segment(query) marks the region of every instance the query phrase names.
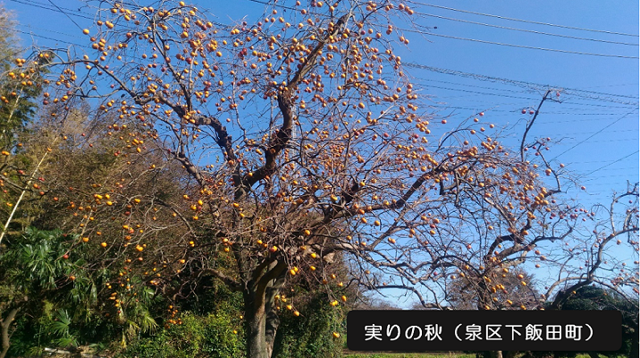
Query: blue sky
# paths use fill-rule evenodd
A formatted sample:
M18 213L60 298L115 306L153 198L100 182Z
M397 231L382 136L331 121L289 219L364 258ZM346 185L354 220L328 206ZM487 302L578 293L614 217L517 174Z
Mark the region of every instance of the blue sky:
M420 86L421 93L430 95L432 111L437 115L448 116L450 124L485 112L483 120L508 129L513 143L520 138L529 115L523 115L521 110L536 107L547 89L552 88L559 92L558 102L546 102L528 138L551 137L555 142L547 157L558 164L563 163L580 185L585 185L588 190L570 189L567 194L571 198L577 198L587 206L599 202L608 202L613 190L623 191L627 180L635 184L639 179L639 135L638 94L639 90L638 1L624 0L611 1L573 0L549 2L515 1L412 0L404 2L416 11L413 28L408 24L399 24L404 29L421 30L423 34L405 31L404 35L410 40L409 47L399 50L408 72ZM65 47L88 43L80 29L90 26L93 13L78 0L5 0L5 7L16 12L23 47L29 47L34 40L41 47L55 46ZM213 10L218 22L228 24L245 17L249 20L257 19L263 12L260 0L214 1L192 1L203 9Z
M552 147L548 157L563 163L588 190L582 193L575 191L568 193L587 203L607 201L613 189L624 190L626 181L637 182L639 177L638 106L639 51L638 42L638 2L627 0L608 2L590 0L550 2L508 1L415 1L405 2L417 12L413 19L424 35L406 31L405 35L411 42L408 47L400 50L404 63L418 65L407 70L421 86L422 93L431 95L433 111L437 114L451 116L450 123L467 118L481 111L486 114L483 120L509 128L519 136L529 116L520 114L522 109L536 106L546 88L560 89L560 103L547 102L530 135L548 137L561 141ZM40 46L88 44L80 28L90 27L91 10L77 0L6 0L5 6L16 13L23 46L28 47L34 41ZM228 23L243 18L254 19L261 15L262 5L257 1L247 0L214 2L199 0L195 4L213 11L219 23ZM506 45L544 48L578 53L567 53L511 46ZM412 29L407 23L402 28ZM607 57L623 56L636 58Z

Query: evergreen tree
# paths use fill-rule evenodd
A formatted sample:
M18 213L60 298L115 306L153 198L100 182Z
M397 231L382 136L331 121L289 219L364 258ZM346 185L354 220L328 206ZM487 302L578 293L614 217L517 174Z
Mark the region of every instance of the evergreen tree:
M18 45L18 39L15 33L16 23L13 18L13 14L0 5L0 148L10 151L16 144L16 135L25 130L26 126L34 116L38 108L36 100L42 93L42 79L41 74L44 55L33 55L28 60L20 57L23 51Z

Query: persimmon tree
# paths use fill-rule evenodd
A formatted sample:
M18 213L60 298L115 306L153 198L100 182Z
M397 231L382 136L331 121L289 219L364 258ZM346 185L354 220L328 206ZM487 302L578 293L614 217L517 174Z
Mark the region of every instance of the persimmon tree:
M435 118L424 106L423 90L413 86L394 49L409 43L395 24L410 23L413 10L403 4L356 1L331 3L290 1L267 5L259 22L241 21L231 26L214 24L200 8L177 1L133 2L89 1L97 9L95 27L83 31L91 41L91 51L58 53L52 63L58 69L46 104L58 106L50 114L64 118L66 104L85 98L96 103L96 111L112 114L111 137L121 130L140 129L123 139L130 148L128 152L114 151L113 155L147 156L150 170L169 159L185 173L181 200L146 200L149 209L164 207L185 231L172 242L153 242L157 236L146 235L151 211L133 212L123 220L85 222L81 230L106 230L98 226L110 225L116 230L104 247L118 253L130 273L133 265L150 274L142 284L154 286L158 291L176 295L205 276L214 277L242 293L248 357L270 357L279 323L279 308L295 310L295 299L283 290L292 279L301 276L336 289L330 291L332 307L348 299L340 290L348 285L327 269L338 254L350 259L350 281L371 289L398 288L412 292L424 307L444 308L450 280L470 280L478 290L478 307L490 310L509 303L509 288L496 279L527 260L536 245L567 239L579 217L553 199L561 192L561 168L552 167L544 158L547 138L526 138L535 118L526 125L520 146L513 150L502 143L501 132L480 113L454 124ZM144 189L112 201L96 187L93 206L128 205L135 209L135 197L144 197ZM113 286L114 292L125 285L122 280ZM121 181L109 184L116 190Z
M471 278L467 280L459 280L452 279L447 288L446 296L447 308L455 310L470 310L485 309L485 306L479 306L482 297L488 293L497 300L491 303L500 302L503 304L494 308L499 309L521 309L521 307L538 307L539 303L539 295L535 287L536 280L534 276L521 269L519 266L507 272L503 271L499 276L495 277L494 285L487 289L479 286L479 280ZM529 284L527 286L521 285L523 281ZM498 286L494 293L492 287ZM416 308L421 309L421 305L416 305ZM501 287L505 287L504 292Z
M639 223L638 197L639 197L638 183L627 183L626 190L613 193L611 201L608 205L600 204L594 205L590 210L584 209L574 210L573 216L580 212L588 224L582 227L574 242L565 244L561 251L554 253L554 260L558 267L558 279L545 288L547 292L546 297L552 301L551 309L560 309L580 288L591 285L598 285L614 292L621 298L638 307L637 296L639 292L639 275L637 255L640 250L638 241ZM613 244L622 248L611 250Z
M433 272L433 283L431 287L443 303L443 309L466 309L561 309L564 304L579 288L593 284L607 287L631 302L638 291L637 262L633 254L638 252L637 235L638 231L637 188L637 183L613 197L610 206L598 204L589 210L579 206L563 205L535 218L542 219L526 228L529 239L524 239L520 245L513 244L514 237L460 233L464 229L483 230L492 229L494 221L487 226L485 222L475 224L471 222L459 226L459 231L446 231L441 237L438 233L428 241L438 248L432 252L449 251L448 258L436 253L431 262L439 261L439 269ZM449 249L456 241L465 243L467 249L455 250ZM479 239L486 240L485 248L480 245ZM465 262L463 268L455 262ZM468 237L478 237L475 242ZM485 209L482 215L488 215Z

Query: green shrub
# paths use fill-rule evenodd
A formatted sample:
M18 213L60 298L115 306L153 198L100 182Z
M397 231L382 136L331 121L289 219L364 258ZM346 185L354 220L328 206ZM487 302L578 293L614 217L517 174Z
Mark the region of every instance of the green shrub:
M139 339L133 342L126 348L115 356L121 358L181 358L210 357L231 358L242 357L244 353L244 343L237 319L226 312L217 312L204 317L199 317L189 313L182 315L182 324L174 325L167 329L160 330L157 334Z
M297 317L283 313L281 324L278 329L274 346L274 358L299 358L316 357L320 358L341 357L343 346L342 339L336 339L332 337L333 332L343 332L344 315L341 310L330 306L326 297L320 296L314 298L301 309L302 315Z

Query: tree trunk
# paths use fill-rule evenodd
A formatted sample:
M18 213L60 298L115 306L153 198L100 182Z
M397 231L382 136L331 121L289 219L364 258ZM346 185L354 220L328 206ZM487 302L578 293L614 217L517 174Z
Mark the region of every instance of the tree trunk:
M2 321L1 326L2 350L0 353L0 358L5 358L6 355L10 346L10 342L9 329L19 309L18 307L17 307L10 310L6 318Z
M265 308L266 315L265 330L265 339L268 350L269 357L273 357L275 339L278 327L280 323L280 319L277 313L275 305L275 297L278 293L278 288L268 288L266 293Z
M256 305L257 301L245 298L246 327L247 339L247 358L271 358L274 346L275 338L280 321L278 316L275 310L273 297L278 290L268 290L273 294L268 294L263 304Z
M259 307L252 307L253 304L247 304L245 299L245 303L247 319L246 329L247 337L246 347L247 353L247 358L270 358L270 353L268 349L265 335L266 325L266 317L264 304Z
M266 272L261 272L253 277L260 277L258 280L250 282L245 287L243 291L246 320L245 326L247 338L246 343L246 348L247 358L272 358L276 334L280 322L275 305L275 297L278 293L279 289L284 285L286 270L286 264L276 261L267 265Z

